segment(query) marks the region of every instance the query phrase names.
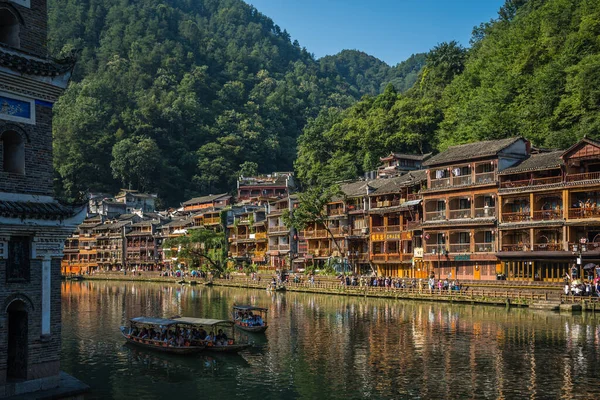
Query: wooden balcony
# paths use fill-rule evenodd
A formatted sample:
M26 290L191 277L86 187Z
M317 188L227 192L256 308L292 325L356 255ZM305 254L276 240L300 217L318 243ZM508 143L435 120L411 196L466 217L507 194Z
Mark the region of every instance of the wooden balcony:
M418 200L422 198L423 197L419 194L408 194L406 199L408 200L406 201Z
M449 252L454 253L470 253L470 243L459 243L457 244L450 244L449 247Z
M495 244L493 243L475 243L475 252L495 252Z
M279 244L277 245L269 245L269 248L268 246L269 251L278 251L276 250L282 251L286 251L290 250L290 244Z
M404 224L403 229L404 230L406 231L418 229L421 225L421 221L408 221Z
M595 180L599 180L600 178L600 172L591 172L591 173L569 174L566 175L566 182L577 182Z
M333 208L328 210L328 215L332 216L336 216L343 215L345 212L344 208L340 207L341 208Z
M472 217L471 210L469 207L468 209L450 210L449 213L449 219L465 219L470 218Z
M389 233L397 232L401 232L402 230L400 225L389 225L391 226L387 226L386 232Z
M279 225L277 226L269 226L268 228L268 232L271 233L285 232L289 232L290 229L288 227Z
M535 251L562 251L564 246L560 243L535 243L533 249Z
M531 216L530 212L513 212L509 213L502 213L502 222L505 223L509 223L520 222L529 221L531 220Z
M472 184L472 177L469 173L469 175L460 176L456 176L452 178L452 185L454 186L467 185Z
M442 254L446 249L446 245L444 244L432 244L430 245L426 245L426 247L425 249L427 254Z
M495 207L484 207L482 208L475 208L475 218L485 218L494 217L495 215Z
M568 213L569 215L569 219L581 219L600 218L600 207L584 207L582 208L570 208Z
M259 233L255 233L255 239L258 240L266 239L267 237L267 233L265 232L257 232Z
M450 178L442 178L440 179L431 179L430 183L430 187L433 189L437 189L441 188L450 187Z
M309 230L303 231L303 237L306 238L324 238L328 236L327 230L323 229L321 230Z
M534 211L533 220L535 221L539 221L558 220L563 219L563 211L561 210L542 210L540 211Z
M484 173L481 173L475 174L475 183L478 184L491 183L495 182L496 178L496 176L495 172L488 172Z
M563 180L562 176L556 176L554 177L539 178L527 179L529 180L509 181L509 180L501 182L500 187L504 189L511 188L515 188L533 186L539 186L544 185L561 183Z
M439 221L446 220L446 213L445 209L440 211L427 212L425 213L426 219L426 221Z
M518 252L525 251L529 250L527 245L519 244L506 244L502 246L502 251L505 252Z
M211 225L220 224L221 220L219 217L216 217L212 218L205 218L204 221L204 225Z

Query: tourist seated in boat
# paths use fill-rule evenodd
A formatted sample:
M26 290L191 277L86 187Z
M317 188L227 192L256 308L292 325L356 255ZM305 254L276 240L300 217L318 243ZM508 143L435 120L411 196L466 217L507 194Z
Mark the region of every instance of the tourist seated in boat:
M201 340L205 339L208 334L207 333L203 328L200 328L199 332L198 333L198 339Z
M219 329L216 338L216 344L221 345L227 345L228 338L226 334L224 333L222 329Z
M214 341L215 339L214 332L211 331L205 338L204 340L208 342Z
M144 327L140 333L139 336L140 338L144 339L148 338L149 334L148 336L148 330Z

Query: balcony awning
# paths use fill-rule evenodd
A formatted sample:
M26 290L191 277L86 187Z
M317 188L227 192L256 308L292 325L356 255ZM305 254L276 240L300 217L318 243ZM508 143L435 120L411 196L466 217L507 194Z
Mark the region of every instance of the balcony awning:
M417 200L413 200L407 201L405 202L400 205L401 208L407 208L413 206L419 205L422 201L422 199L415 199Z

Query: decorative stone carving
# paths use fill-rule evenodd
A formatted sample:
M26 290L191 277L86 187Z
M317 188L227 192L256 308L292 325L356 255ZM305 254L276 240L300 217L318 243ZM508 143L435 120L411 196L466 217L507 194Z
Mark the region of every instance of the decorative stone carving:
M60 258L63 256L64 240L59 239L52 237L35 237L33 240L32 258Z

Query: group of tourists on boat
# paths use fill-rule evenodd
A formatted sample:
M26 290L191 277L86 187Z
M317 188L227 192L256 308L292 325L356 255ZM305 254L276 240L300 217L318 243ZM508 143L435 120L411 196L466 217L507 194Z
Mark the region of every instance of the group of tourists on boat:
M216 345L228 345L228 338L225 332L220 328L215 336L213 330L208 333L201 327L197 328L185 329L181 327L177 329L169 329L165 327L149 328L143 326L140 330L137 326L132 326L128 333L130 337L166 343L171 346L183 346L199 342L206 344L210 342Z
M251 311L248 312L238 311L235 319L236 323L240 322L246 326L263 326L265 324L261 315L255 314Z

